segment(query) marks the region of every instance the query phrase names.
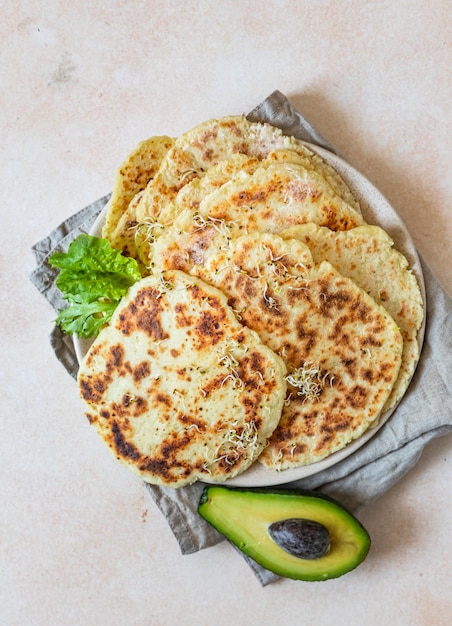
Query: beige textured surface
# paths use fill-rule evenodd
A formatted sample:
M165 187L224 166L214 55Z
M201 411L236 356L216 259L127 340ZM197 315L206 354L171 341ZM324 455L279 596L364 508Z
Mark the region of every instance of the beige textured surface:
M415 469L383 498L359 515L373 537L373 549L364 564L344 578L316 585L283 581L262 589L243 560L226 544L183 558L169 528L140 483L103 450L82 414L74 383L53 356L47 339L54 313L26 278L34 263L28 248L76 210L109 191L116 167L139 141L154 134L176 135L209 117L247 112L275 89L282 90L324 136L380 189L404 219L419 248L441 281L452 292L450 195L451 5L446 0L363 3L356 0L311 2L307 0L259 3L243 1L181 3L177 0L91 3L23 0L3 6L1 25L1 220L4 239L2 250L2 342L1 533L0 602L3 623L9 626L54 624L217 625L289 624L439 626L449 624L452 605L449 557L452 551L450 494L450 438L437 440L428 447Z

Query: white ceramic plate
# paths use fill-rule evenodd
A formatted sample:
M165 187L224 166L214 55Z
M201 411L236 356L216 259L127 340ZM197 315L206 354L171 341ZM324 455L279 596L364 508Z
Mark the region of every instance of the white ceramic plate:
M368 224L378 225L384 229L394 241L395 248L405 255L419 283L425 304L425 288L421 265L415 246L406 227L396 212L378 190L359 172L338 156L322 148L306 143L308 147L326 160L343 178L360 204L363 217ZM396 407L382 415L377 425L339 451L322 460L307 466L280 471L268 470L257 462L248 470L237 477L226 481L227 486L248 487L255 487L272 486L301 479L307 477L331 467L353 454L375 435L390 418ZM82 361L93 340L74 337L75 348L78 360ZM107 208L106 206L94 224L90 232L93 236L100 236ZM425 321L418 334L419 345L421 350L424 336Z

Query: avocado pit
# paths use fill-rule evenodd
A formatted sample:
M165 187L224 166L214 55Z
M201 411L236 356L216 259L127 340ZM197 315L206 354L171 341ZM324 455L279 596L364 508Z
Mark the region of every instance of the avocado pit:
M313 520L301 518L292 518L273 522L268 529L269 534L272 540L288 553L298 558L314 560L324 556L330 551L330 535L328 529L322 524Z

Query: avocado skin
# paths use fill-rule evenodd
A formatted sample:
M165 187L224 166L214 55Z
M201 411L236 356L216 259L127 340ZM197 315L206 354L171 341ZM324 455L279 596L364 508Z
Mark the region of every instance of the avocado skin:
M320 492L297 489L273 488L230 488L218 485L210 485L205 487L201 495L198 507L199 514L239 549L265 568L283 577L306 581L323 581L341 576L356 568L366 557L370 549L371 539L367 531L355 516L336 500ZM290 518L300 518L311 519L324 525L330 533L331 547L328 554L315 560L309 560L289 555L271 539L268 529L271 523Z

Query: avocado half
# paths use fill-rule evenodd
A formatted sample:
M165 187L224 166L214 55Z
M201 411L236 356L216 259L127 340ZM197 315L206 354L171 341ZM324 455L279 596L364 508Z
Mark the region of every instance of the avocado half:
M369 534L359 521L337 501L319 492L298 490L229 488L213 485L205 487L201 496L198 509L200 515L243 552L265 568L283 577L307 581L322 581L341 576L357 567L367 556L371 541ZM312 538L312 526L326 529L329 539L329 546L317 555L311 553L316 544L316 537ZM310 554L307 558L293 555L303 553L305 546ZM304 549L294 551L298 542ZM272 533L274 527L285 532ZM303 537L304 528L308 533Z

